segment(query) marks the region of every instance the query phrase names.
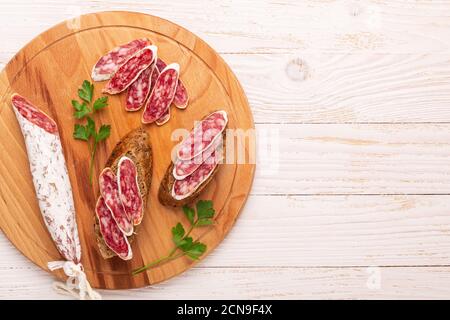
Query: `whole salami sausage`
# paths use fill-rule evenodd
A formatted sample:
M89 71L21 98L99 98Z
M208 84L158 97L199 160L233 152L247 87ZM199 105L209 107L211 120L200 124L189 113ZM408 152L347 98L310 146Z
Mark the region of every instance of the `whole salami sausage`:
M137 111L141 109L145 102L150 92L151 88L151 83L155 67L152 65L143 71L139 77L129 87L127 92L126 105L125 107L126 111Z
M227 112L222 110L214 112L196 124L194 128L186 139L180 143L177 153L177 157L182 160L189 160L199 155L212 144L217 137L219 137L225 128L228 122Z
M113 94L117 94L123 91L129 87L139 76L139 75L153 63L156 57L157 53L157 47L152 45L144 48L137 52L131 57L116 71L107 84L103 90L104 93Z
M101 173L99 179L99 184L101 196L105 199L105 203L107 207L111 210L112 215L118 226L126 236L132 235L133 231L133 225L130 217L125 210L120 197L118 184L116 175L113 172L110 167L106 167Z
M126 62L133 54L147 46L151 45L150 39L145 38L137 39L130 42L117 47L112 50L100 58L94 66L92 70L91 78L95 81L100 81L109 80L112 76L122 64Z
M105 202L104 198L100 196L97 202L95 211L98 219L100 232L106 245L123 260L128 260L132 258L132 251L131 247L127 238L118 227L116 222L113 217L111 212Z
M23 135L27 152L34 186L40 210L45 224L59 252L66 261L57 261L47 263L51 271L62 267L68 278L67 285L59 284L54 285L60 290L78 295L82 299L86 298L99 299L99 295L93 291L86 279L81 263L81 249L78 232L71 186L56 122L23 97L14 93L11 98L14 111ZM76 287L72 284L76 282Z
M160 74L152 90L149 98L146 103L144 111L142 115L142 123L146 124L151 123L161 118L166 112L172 102L174 97L178 79L179 71L179 64L173 63L164 68Z
M185 109L188 105L189 98L187 90L180 78L179 77L177 84L177 86L173 102L176 107L180 109ZM156 64L159 71L162 71L166 66L166 64L162 59L158 58Z

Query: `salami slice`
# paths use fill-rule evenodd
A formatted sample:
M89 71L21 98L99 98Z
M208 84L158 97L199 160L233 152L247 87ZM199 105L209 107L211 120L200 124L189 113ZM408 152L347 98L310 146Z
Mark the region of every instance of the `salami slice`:
M154 72L155 67L152 65L143 71L137 79L129 87L127 92L126 105L125 107L126 111L136 111L141 109L145 102L150 92L152 76Z
M170 110L170 106L163 115L158 119L154 122L159 126L161 126L163 125L170 120L170 115L171 117Z
M99 179L99 184L101 196L104 198L106 206L111 210L112 215L118 226L126 236L130 236L133 232L133 225L131 221L131 217L128 216L121 201L119 193L119 189L116 176L111 169L112 168L106 167L101 173Z
M47 228L58 250L65 259L76 263L80 263L81 251L75 217L75 211L71 186L56 122L47 115L41 111L30 102L18 94L14 94L11 98L14 111L24 137L34 186L40 210Z
M180 109L184 109L187 107L189 98L187 90L180 78L179 77L177 84L177 86L173 102L176 107ZM162 71L166 66L166 64L162 59L158 58L156 64L159 71Z
M205 181L209 178L214 171L221 159L214 150L210 157L206 159L204 163L197 168L191 175L182 180L176 180L173 185L171 194L174 199L179 200L185 199L195 192L202 184Z
M152 91L160 74L160 72L159 70L155 65L153 71L151 78L151 81L150 92Z
M223 143L223 138L221 136L214 140L213 144L206 149L200 154L192 159L188 160L181 160L177 159L174 165L173 171L173 175L176 180L183 180L194 172L211 156L213 152L218 151L218 149L222 147Z
M158 58L156 60L156 65L159 71L160 72L167 67L167 65L162 59Z
M220 137L228 122L227 112L221 110L214 112L196 124L187 138L180 143L177 153L177 157L182 160L189 160L199 155L212 144L217 137Z
M127 238L119 228L115 220L114 219L110 210L106 204L104 199L101 195L97 202L95 211L99 222L100 232L106 245L123 260L130 260L132 257L132 250Z
M134 162L129 158L124 156L119 160L117 177L118 181L120 199L127 214L131 219L134 225L137 225L141 223L143 215L143 202L140 193L138 181L138 175L136 166Z
M123 45L116 47L112 50L100 58L94 66L92 71L91 78L95 81L100 81L109 80L119 67L127 61L133 54L147 46L151 44L150 40L146 38L137 39Z
M126 89L138 78L140 74L152 64L156 57L157 53L157 47L152 45L148 46L137 52L124 63L114 74L109 81L106 86L103 90L104 93L115 94L122 92Z
M181 80L179 80L178 83L174 98L173 103L177 108L182 109L186 109L188 105L189 99L188 93L186 88Z
M23 97L17 94L13 94L11 98L13 104L16 110L26 119L37 126L43 129L49 133L53 133L53 134L58 132L57 126L53 119L52 119L47 115L43 112L39 110L30 102Z
M173 100L175 93L179 72L179 64L173 63L164 68L156 81L155 85L152 89L149 99L146 103L142 118L142 123L151 123L161 118L170 106Z

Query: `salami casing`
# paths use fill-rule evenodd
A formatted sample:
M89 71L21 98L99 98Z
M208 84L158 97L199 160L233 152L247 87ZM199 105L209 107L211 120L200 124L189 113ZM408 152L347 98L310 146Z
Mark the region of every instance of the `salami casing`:
M91 78L95 81L100 81L109 80L122 64L124 64L133 54L147 46L151 44L150 39L145 38L134 40L128 43L117 47L112 50L100 58L94 66L92 71Z
M40 110L27 100L18 94L14 94L11 98L14 111L23 135L28 156L30 169L37 199L44 222L59 252L65 260L48 262L49 269L54 270L62 268L68 277L67 283L71 283L70 287L60 283L54 285L60 289L77 295L82 299L88 298L95 299L101 299L100 295L93 290L86 279L81 262L81 248L78 233L72 190L57 126L54 120Z
M143 201L140 194L138 179L138 174L136 166L134 162L130 158L123 156L119 161L118 166L117 175L119 190L120 199L127 214L131 219L134 225L138 225L141 223L143 215Z
M80 262L81 250L79 241L71 186L56 123L47 115L41 111L30 102L19 95L14 94L11 99L17 119L21 128L27 150L33 181L41 213L48 230L60 253L68 261Z
M173 103L177 108L181 109L185 109L188 105L189 98L187 90L180 78L179 77L177 84L177 86L174 98ZM158 58L156 64L159 71L162 71L166 66L166 64L162 59Z
M128 260L132 258L132 251L131 247L127 238L119 228L115 220L114 219L110 210L106 204L104 199L101 195L97 202L95 211L99 222L100 232L106 245L119 257L124 260Z
M222 110L214 112L196 124L187 138L180 143L177 153L178 160L188 160L192 159L200 154L212 144L217 137L219 137L225 128L228 122L227 112Z
M112 215L118 226L126 236L130 236L133 232L133 225L131 221L131 217L127 214L121 201L119 193L119 189L116 175L112 172L111 168L107 167L101 173L99 179L99 184L101 196L104 198L106 206L111 210Z
M141 109L145 102L150 92L151 88L151 81L153 77L154 69L156 68L152 65L144 70L136 80L132 83L128 89L127 94L125 110L130 111L137 111Z
M206 149L199 155L191 159L187 160L183 160L177 159L174 166L173 171L173 175L176 180L183 180L197 170L211 155L215 151L220 147L221 149L223 144L223 139L221 134L217 139L214 140L213 144Z
M219 154L214 151L205 161L205 162L196 169L193 173L182 180L176 180L172 188L172 197L176 200L181 200L186 198L193 194L202 184L203 182L207 180L221 160Z
M178 79L179 71L179 64L173 63L164 68L160 74L152 90L149 98L146 103L142 118L142 123L151 123L161 118L166 112L172 102L174 97Z
M143 71L149 67L154 61L156 57L157 53L157 47L152 45L144 48L137 52L131 57L116 71L107 84L103 90L104 93L113 94L117 94L123 91L129 87L140 75Z

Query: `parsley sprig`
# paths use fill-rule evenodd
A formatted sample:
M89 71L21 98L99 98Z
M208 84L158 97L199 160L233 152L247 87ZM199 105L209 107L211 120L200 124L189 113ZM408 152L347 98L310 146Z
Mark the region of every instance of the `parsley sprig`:
M95 122L91 116L96 112L108 106L108 96L103 96L95 100L92 105L94 89L94 85L88 81L86 79L78 90L78 97L82 100L72 100L71 103L75 110L73 115L76 119L81 120L86 119L86 125L79 124L75 124L73 133L73 137L78 140L82 140L87 142L90 154L89 177L90 182L92 185L93 169L93 165L98 143L103 140L107 139L110 135L111 126L102 124L97 131Z
M172 240L175 246L167 255L137 269L133 270L132 274L136 275L148 269L186 255L193 260L199 260L202 255L206 252L207 246L203 243L197 240L194 240L190 235L195 228L205 226L212 225L214 222L213 218L215 214L212 201L208 200L199 200L196 205L196 211L187 205L183 206L183 211L190 224L187 232L181 223L179 223L171 229L172 236Z

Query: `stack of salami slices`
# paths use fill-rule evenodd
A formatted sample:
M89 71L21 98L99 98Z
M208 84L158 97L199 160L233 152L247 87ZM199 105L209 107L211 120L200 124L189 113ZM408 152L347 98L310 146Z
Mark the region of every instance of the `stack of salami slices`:
M93 68L91 77L95 81L102 81L109 80L102 92L113 95L127 91L125 110L133 112L143 109L142 123L155 123L160 126L170 120L170 107L173 103L178 109L186 109L189 99L187 89L179 77L180 70L177 63L166 64L157 54L157 47L147 38L134 40L115 48L100 58Z
M142 129L136 129L123 138L116 146L99 177L99 186L100 194L96 206L96 223L97 239L102 256L106 259L116 255L125 261L133 258L129 240L133 235L135 227L141 223L144 214L145 204L150 187L152 158L151 148L148 142L148 134Z
M211 113L200 121L196 123L193 129L187 137L178 146L175 160L168 168L159 188L159 200L163 205L180 206L192 202L208 184L217 170L219 163L223 160L226 128L228 121L227 113L222 110Z

